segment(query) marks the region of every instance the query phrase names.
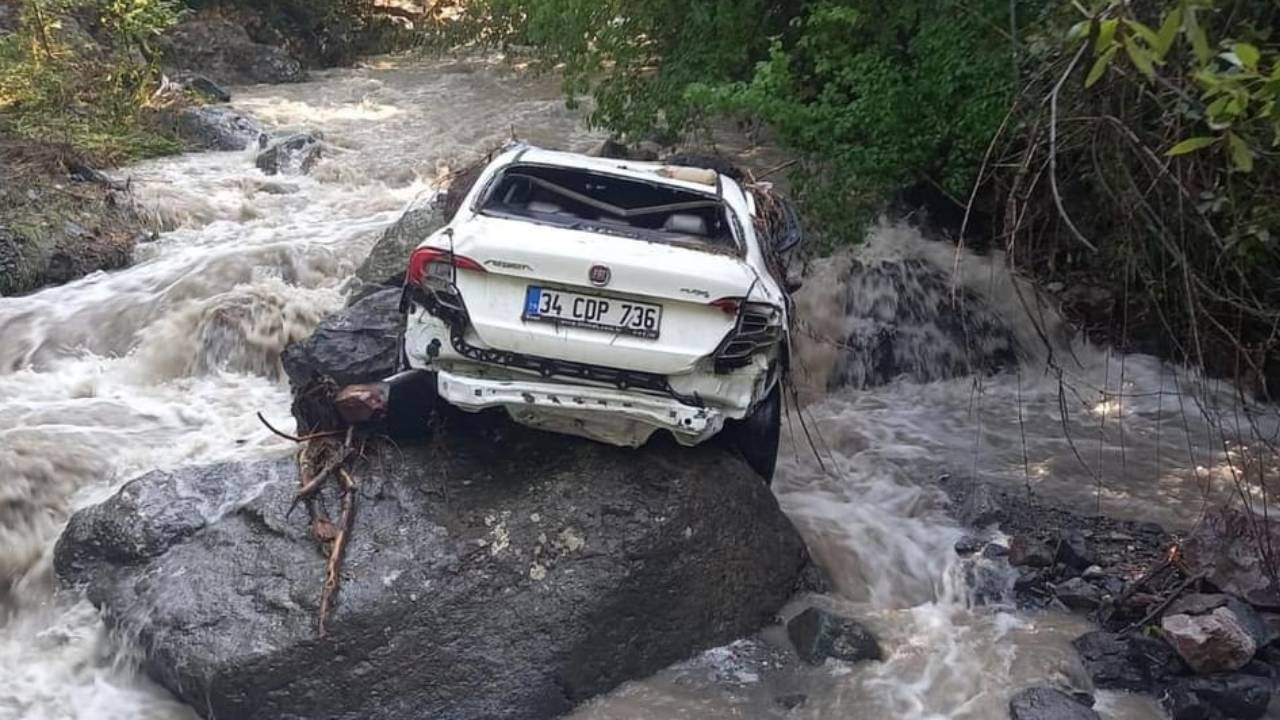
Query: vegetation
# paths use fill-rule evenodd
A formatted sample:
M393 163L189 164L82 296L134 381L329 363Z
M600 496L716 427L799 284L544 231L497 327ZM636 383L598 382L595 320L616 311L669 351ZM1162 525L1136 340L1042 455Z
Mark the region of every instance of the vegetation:
M155 36L178 19L178 8L174 0L22 0L17 31L0 38L0 132L20 140L61 143L89 155L95 162L108 163L172 152L179 148L175 141L150 126L146 112L149 94L155 89L156 70L150 47Z

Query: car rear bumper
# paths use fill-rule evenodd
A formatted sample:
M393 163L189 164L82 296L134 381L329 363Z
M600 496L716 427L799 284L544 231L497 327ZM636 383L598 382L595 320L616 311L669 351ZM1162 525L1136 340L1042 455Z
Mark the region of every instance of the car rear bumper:
M718 433L724 424L724 415L716 409L686 405L674 399L614 389L552 382L483 379L442 371L438 373L439 396L460 409L474 412L493 407L504 407L515 421L532 427L583 437L616 445L634 447L643 444L656 429L669 430L680 444L695 445Z

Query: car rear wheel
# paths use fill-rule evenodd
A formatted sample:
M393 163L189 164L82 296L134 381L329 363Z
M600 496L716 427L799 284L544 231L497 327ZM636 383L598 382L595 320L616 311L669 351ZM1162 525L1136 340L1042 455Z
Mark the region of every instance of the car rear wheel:
M779 382L748 416L729 428L732 443L744 457L750 467L758 473L766 484L771 484L776 464L780 438L782 400Z

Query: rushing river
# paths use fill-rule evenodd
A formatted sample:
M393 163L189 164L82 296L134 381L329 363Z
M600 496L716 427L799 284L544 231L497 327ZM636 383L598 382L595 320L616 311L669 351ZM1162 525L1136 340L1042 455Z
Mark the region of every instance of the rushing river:
M289 391L278 370L279 352L343 303L352 273L381 230L448 168L462 165L513 135L550 147L584 150L602 139L562 104L558 83L488 61L382 62L358 69L322 72L303 85L237 88L233 104L278 131L317 129L325 134L324 158L308 176L264 177L248 152L194 154L144 163L123 170L166 233L138 248L136 265L21 297L0 299L0 704L0 718L192 718L192 713L135 671L128 643L110 636L84 599L56 591L50 567L51 548L70 511L102 498L133 475L157 467L287 453L290 448L257 423L256 410L286 423ZM850 310L868 298L895 302L902 284L849 289L844 257L814 270L798 302L809 333L802 353L814 399L804 411L821 463L794 422L787 433L774 490L833 578L838 591L828 602L873 627L889 655L884 663L798 669L777 659L776 630L626 685L576 711L579 718L1003 718L1010 693L1036 683L1086 683L1068 641L1088 627L1080 618L971 605L952 546L960 536L933 481L942 473L971 474L1019 486L1073 505L1186 528L1211 499L1231 490L1236 447L1205 414L1232 406L1231 388L1204 383L1146 357L1120 356L1053 337L1056 371L1023 309L1028 293L995 259L978 257L889 223L876 228L857 261L909 273L921 263L943 271L1005 322L1022 350L1022 364L994 376L928 377L937 350L924 313L916 361L924 376L867 388L839 386L842 340L867 318ZM1111 718L1162 718L1150 699L1100 692L1098 709ZM794 692L807 694L805 705L789 711L773 699ZM765 167L768 155L747 160Z

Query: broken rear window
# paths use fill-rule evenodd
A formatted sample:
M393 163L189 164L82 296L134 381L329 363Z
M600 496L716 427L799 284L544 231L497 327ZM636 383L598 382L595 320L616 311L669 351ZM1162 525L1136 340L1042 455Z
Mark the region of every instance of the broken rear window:
M666 242L725 252L736 252L737 246L726 205L718 198L661 184L564 167L516 164L506 168L493 183L481 207L483 213L523 218L573 229Z

